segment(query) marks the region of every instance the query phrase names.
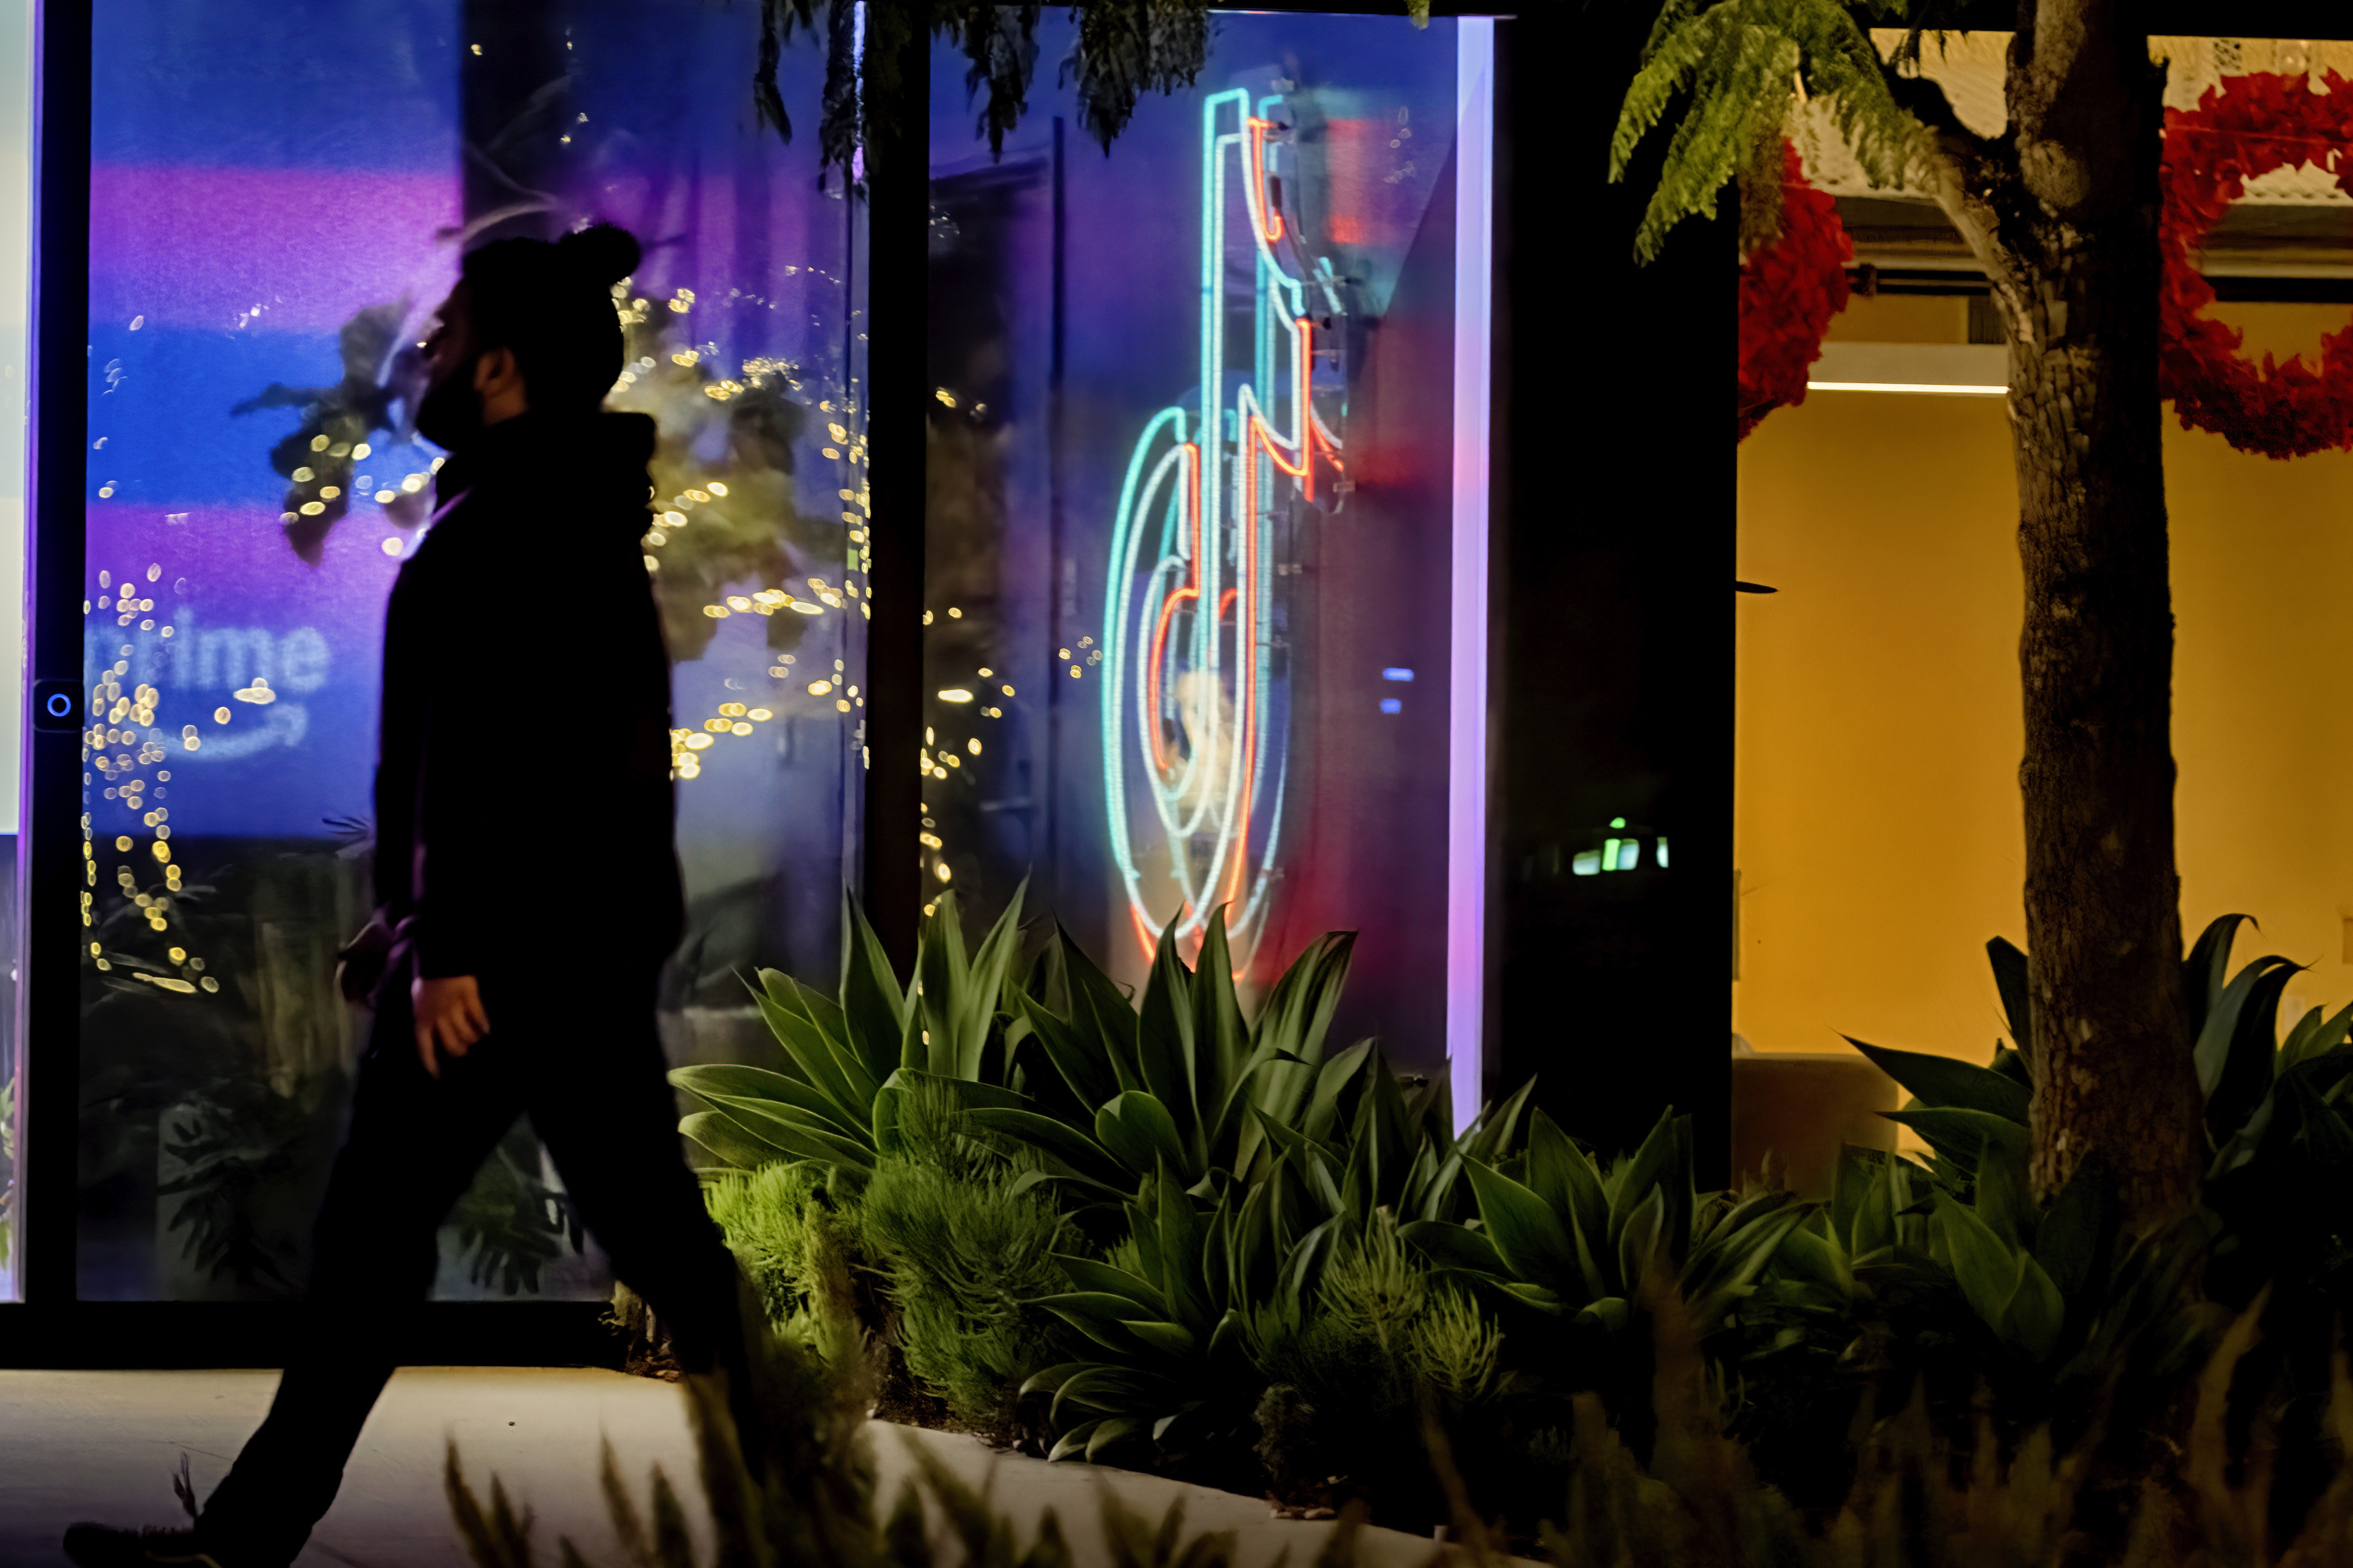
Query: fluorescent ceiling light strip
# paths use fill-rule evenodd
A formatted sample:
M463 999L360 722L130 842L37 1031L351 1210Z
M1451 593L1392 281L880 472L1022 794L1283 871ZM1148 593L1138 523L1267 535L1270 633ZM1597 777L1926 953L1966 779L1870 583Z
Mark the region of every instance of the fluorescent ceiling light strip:
M1454 345L1445 1035L1454 1129L1459 1135L1481 1111L1484 1086L1482 1026L1487 843L1490 411L1491 337L1492 105L1494 25L1490 18L1457 20L1458 93L1456 170Z
M2010 389L2001 384L1818 381L1809 380L1808 391L1820 391L1978 396L2003 396Z

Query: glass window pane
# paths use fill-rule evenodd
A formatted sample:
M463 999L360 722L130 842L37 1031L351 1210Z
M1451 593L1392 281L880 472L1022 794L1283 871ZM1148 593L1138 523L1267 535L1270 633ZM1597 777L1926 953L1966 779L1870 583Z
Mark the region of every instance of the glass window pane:
M1439 1073L1446 1058L1454 547L1457 540L1457 191L1485 194L1485 159L1458 164L1459 28L1374 16L1218 15L1198 86L1143 99L1106 151L1081 119L1073 89L1041 69L1028 116L997 157L976 132L962 50L944 43L934 56L931 479L925 853L930 883L991 914L1020 879L1122 980L1140 980L1156 933L1173 921L1188 959L1220 909L1248 981L1261 985L1324 930L1359 932L1342 1037L1377 1032L1401 1069ZM1056 13L1039 21L1039 59L1066 59L1075 40Z
M848 294L854 207L817 186L814 137L785 148L752 111L758 10L677 0L464 9L448 0L184 5L169 0L100 0L95 19L86 669L90 687L79 1290L94 1299L267 1299L300 1289L311 1214L338 1138L364 1020L334 995L334 950L369 912L371 790L385 594L427 521L437 451L410 431L402 346L417 341L468 246L512 232L549 237L597 217L631 228L648 257L620 300L631 359L608 405L653 414L660 428L646 553L672 650L681 838L691 925L663 993L665 1035L680 1058L714 1054L751 1035L733 971L828 964L855 770L854 718L806 694L805 666L854 686L861 632L839 596L850 532L820 448L830 423L859 429ZM566 647L598 633L512 584L510 658L480 674L482 759L512 785L513 919L578 929L585 963L549 984L596 985L596 847L534 839L533 798L562 788L567 734L596 721L596 694L566 684ZM441 1297L602 1297L610 1270L570 1225L557 1180L525 1123L512 1133L442 1232ZM778 83L797 121L815 125L823 58L804 43L786 51Z
M30 217L29 200L32 10L30 0L0 0L0 1300L15 1300L18 1294L15 1224L21 1204L16 1183L16 1132L21 1122L15 999L18 956L16 868L20 781L25 481Z

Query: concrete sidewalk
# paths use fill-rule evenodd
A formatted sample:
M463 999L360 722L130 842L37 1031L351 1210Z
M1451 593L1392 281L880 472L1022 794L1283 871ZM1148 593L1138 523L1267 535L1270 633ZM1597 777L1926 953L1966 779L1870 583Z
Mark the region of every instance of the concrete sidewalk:
M449 1521L442 1484L445 1442L456 1438L469 1480L486 1502L493 1474L537 1520L533 1539L545 1562L555 1562L558 1537L568 1535L597 1568L618 1568L621 1561L596 1485L600 1440L608 1436L644 1510L649 1470L659 1463L686 1501L702 1561L710 1545L681 1392L667 1384L591 1369L411 1368L399 1372L368 1421L338 1500L300 1561L304 1568L462 1568L466 1555ZM0 1372L0 1568L48 1568L67 1562L57 1544L67 1523L84 1518L117 1524L171 1524L185 1519L170 1483L185 1451L199 1498L208 1493L267 1409L278 1375L268 1372ZM1292 1565L1311 1563L1331 1526L1271 1519L1265 1502L1113 1469L997 1454L971 1437L875 1424L871 1437L886 1500L910 1468L907 1444L922 1443L976 1484L993 1481L994 1495L1027 1540L1046 1508L1054 1509L1082 1565L1103 1562L1097 1496L1105 1486L1156 1521L1176 1497L1187 1499L1187 1531L1238 1531L1240 1568L1264 1568L1287 1548ZM1361 1568L1424 1568L1435 1552L1430 1540L1368 1531Z

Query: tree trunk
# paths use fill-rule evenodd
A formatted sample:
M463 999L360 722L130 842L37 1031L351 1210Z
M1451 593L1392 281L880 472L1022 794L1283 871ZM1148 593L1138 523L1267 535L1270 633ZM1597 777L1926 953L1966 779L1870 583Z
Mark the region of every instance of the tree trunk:
M2036 1192L2048 1196L2094 1151L2116 1179L2129 1226L2143 1232L2189 1210L2198 1196L2202 1134L2183 980L2169 731L2172 635L2158 373L2158 220L2162 76L2120 0L2025 0L2008 68L2011 157L1966 195L1977 207L2007 332L2026 614L2020 648L2024 703L2025 896L2035 1065L2031 1171Z

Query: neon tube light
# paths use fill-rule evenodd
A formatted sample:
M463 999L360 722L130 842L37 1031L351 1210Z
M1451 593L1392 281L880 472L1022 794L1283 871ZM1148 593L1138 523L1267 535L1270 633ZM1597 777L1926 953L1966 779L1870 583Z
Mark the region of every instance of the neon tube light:
M1165 774L1168 770L1163 726L1156 721L1162 708L1161 680L1167 630L1179 603L1199 600L1202 552L1198 489L1199 447L1189 442L1178 448L1186 471L1179 497L1192 521L1190 542L1191 576L1187 585L1169 595L1164 601L1155 631L1147 671L1147 711L1155 717L1149 726L1150 744L1155 771ZM1220 616L1227 601L1220 599Z
M1314 405L1315 325L1307 314L1307 279L1334 277L1328 259L1308 256L1276 197L1280 95L1257 100L1237 89L1202 101L1198 405L1163 408L1137 438L1114 518L1105 593L1102 704L1108 827L1139 948L1149 955L1161 922L1173 921L1179 942L1198 942L1212 911L1223 904L1237 961L1246 965L1265 927L1288 769L1287 737L1274 722L1271 500L1283 484L1312 501L1319 459L1339 468L1338 408ZM1256 258L1250 289L1251 371L1236 384L1229 368L1227 235L1233 221L1247 224ZM1132 817L1147 805L1160 830L1157 844L1140 838Z
M1278 205L1261 181L1253 180L1246 186L1261 238L1268 244L1279 242L1283 236L1283 221ZM1272 127L1270 121L1253 116L1248 120L1250 168L1262 172L1268 167L1265 153L1266 134Z
M1487 704L1491 348L1492 124L1494 25L1491 19L1463 18L1456 22L1458 61L1456 149L1455 296L1447 941L1445 1023L1452 1113L1458 1133L1479 1113L1484 1093L1483 1025L1488 763Z

